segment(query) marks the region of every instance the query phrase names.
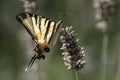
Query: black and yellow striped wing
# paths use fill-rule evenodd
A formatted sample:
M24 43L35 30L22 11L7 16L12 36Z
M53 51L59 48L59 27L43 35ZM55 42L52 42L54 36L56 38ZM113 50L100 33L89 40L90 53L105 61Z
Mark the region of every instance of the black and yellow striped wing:
M50 47L54 46L54 45L56 42L60 32L62 24L62 21L55 22L46 18L44 18L44 17L33 14L27 13L20 13L22 14L18 14L16 17L16 18L20 23L24 25L25 28L32 37L32 39L36 41L45 43L49 45Z

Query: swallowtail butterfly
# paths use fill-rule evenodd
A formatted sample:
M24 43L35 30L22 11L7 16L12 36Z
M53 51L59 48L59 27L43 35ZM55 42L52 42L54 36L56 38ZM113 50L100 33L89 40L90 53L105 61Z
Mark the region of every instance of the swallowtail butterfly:
M27 31L31 36L34 42L35 47L34 50L34 55L30 61L27 68L24 70L26 71L31 67L36 59L45 59L46 53L50 52L51 48L55 45L56 42L58 37L61 30L62 25L62 21L61 20L57 22L55 22L44 17L36 15L36 14L25 13L21 13L17 15L16 18L25 28Z

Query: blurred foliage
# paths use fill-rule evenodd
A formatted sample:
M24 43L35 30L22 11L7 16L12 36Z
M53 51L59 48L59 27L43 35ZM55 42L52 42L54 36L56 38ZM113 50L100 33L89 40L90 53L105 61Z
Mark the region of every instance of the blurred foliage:
M38 61L34 64L39 64L39 69L32 69L28 72L24 71L26 65L27 65L30 58L28 58L26 51L27 48L23 45L25 43L20 39L19 35L21 30L26 30L15 20L16 14L23 12L23 3L19 0L0 0L0 11L1 9L0 16L1 16L0 23L0 80L41 80L75 80L74 71L69 70L64 66L61 53L62 53L59 48L61 47L61 43L57 43L54 50L47 56L45 61L41 60L42 61ZM81 80L98 80L99 76L100 68L102 65L100 63L101 57L102 43L102 39L103 33L98 30L95 27L94 13L93 4L92 0L37 0L37 6L39 15L52 19L56 21L60 19L61 19L59 14L65 14L65 15L62 19L64 23L64 27L72 25L76 33L78 33L79 42L81 46L85 47L86 56L85 58L86 64L84 69L83 69L79 72L79 76ZM120 5L120 1L118 0L114 0L116 4L115 9L116 7L116 12L114 18L114 22L113 31L110 32L109 35L108 51L107 58L107 79L105 80L118 80L120 79L119 74L120 76L120 49L119 51L120 43L120 22L119 24L120 18L120 11L119 9ZM30 54L31 58L33 54Z

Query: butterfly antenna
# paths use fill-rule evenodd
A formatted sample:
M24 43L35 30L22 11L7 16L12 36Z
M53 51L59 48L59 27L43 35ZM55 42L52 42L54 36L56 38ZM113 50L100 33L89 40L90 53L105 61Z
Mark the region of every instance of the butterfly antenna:
M59 11L59 16L60 20L64 19L62 18L66 16L66 15Z
M30 61L26 69L25 70L27 73L31 67L36 59L37 58L35 54Z

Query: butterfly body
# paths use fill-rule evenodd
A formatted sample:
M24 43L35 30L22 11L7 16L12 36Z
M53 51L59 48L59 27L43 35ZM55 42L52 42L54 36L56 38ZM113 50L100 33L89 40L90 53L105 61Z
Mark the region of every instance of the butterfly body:
M61 31L62 21L55 22L44 17L36 15L37 14L24 13L20 13L22 14L18 14L16 17L17 20L24 26L27 31L31 36L34 42L35 47L34 48L34 53L35 53L30 62L28 66L28 67L31 66L32 66L32 65L36 59L41 59L41 58L45 59L46 54L49 52L50 52L51 49L55 44L59 35L60 31Z
M34 51L37 52L37 53L45 56L46 54L46 53L50 52L50 48L48 44L45 44L45 42L40 43L42 42L38 43L37 42L37 46L36 44L35 47ZM42 52L42 53L41 54L41 52Z

